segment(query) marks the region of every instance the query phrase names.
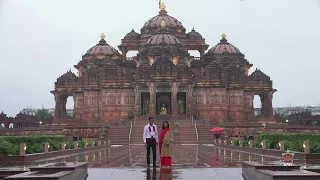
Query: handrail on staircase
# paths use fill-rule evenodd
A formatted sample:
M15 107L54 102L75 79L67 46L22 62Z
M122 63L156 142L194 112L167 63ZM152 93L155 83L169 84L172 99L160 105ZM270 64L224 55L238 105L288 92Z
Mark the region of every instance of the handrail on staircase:
M128 140L129 138L129 146L131 143L131 138L132 128L132 124L133 124L131 120L130 124L130 128L129 135Z
M198 143L199 145L198 137L198 133L197 128L196 121L194 121L194 125L196 133L197 144Z

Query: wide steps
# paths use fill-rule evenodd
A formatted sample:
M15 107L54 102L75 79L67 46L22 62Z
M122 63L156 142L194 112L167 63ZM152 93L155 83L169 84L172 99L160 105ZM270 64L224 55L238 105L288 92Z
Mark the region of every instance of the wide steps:
M107 138L110 142L111 145L128 145L129 143L129 138L130 126L126 125L120 125L118 126L110 126L109 129Z
M213 144L214 140L214 133L210 132L210 130L214 128L219 126L218 123L214 123L210 124L208 123L204 123L201 121L197 121L197 127L199 142L199 144Z

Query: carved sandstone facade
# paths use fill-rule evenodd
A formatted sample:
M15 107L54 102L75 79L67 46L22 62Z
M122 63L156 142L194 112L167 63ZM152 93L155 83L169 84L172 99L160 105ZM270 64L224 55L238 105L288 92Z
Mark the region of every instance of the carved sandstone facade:
M78 71L78 76L69 71L57 79L55 89L51 92L55 97L56 106L55 119L62 119L66 118L66 101L68 96L74 96L74 118L92 122L100 122L130 118L141 115L148 115L153 116L160 115L160 109L164 105L168 116L192 115L213 120L249 121L253 120L253 97L258 94L261 98L262 106L261 116L269 117L273 116L272 104L273 94L276 90L272 87L272 82L268 76L258 69L249 75L249 70L252 66L238 48L228 42L224 33L219 43L207 51L208 47L203 37L193 29L188 34L181 23L175 18L168 15L163 4L158 15L152 18L143 25L140 34L133 30L126 35L118 47L121 53L106 42L103 34L98 44L90 48L75 67ZM127 52L137 49L138 55L132 58L127 58ZM192 50L197 50L201 57L193 57L188 53Z

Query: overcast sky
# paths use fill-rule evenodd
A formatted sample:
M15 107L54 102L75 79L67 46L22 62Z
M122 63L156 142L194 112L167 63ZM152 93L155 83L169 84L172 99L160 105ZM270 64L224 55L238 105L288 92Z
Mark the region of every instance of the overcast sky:
M145 21L158 14L158 0L18 0L0 0L0 109L12 117L25 107L39 108L43 105L46 109L54 107L54 97L49 91L54 89L54 81L61 75L70 69L75 72L73 65L77 64L83 54L100 40L100 34L104 31L106 41L114 47L118 46L122 38L133 28L139 32ZM187 0L164 0L168 13L180 20L188 32L193 28L201 33L211 47L218 43L224 31L227 35L228 41L238 47L250 62L254 64L252 71L257 67L271 77L277 90L274 96L274 106L299 105L315 105L320 102L319 66L320 62L320 0L199 0L195 1ZM72 107L72 102L67 105Z

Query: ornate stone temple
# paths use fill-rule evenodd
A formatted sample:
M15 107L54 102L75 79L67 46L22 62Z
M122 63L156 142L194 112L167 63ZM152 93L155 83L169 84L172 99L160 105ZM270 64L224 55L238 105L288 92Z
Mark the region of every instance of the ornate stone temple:
M258 69L249 75L249 70L253 65L249 63L242 52L236 47L228 42L224 33L219 43L208 50L208 46L200 33L193 29L189 33L178 20L167 13L165 5L161 4L159 14L147 21L138 33L133 30L126 34L118 47L120 51L108 44L103 33L99 42L85 53L79 63L74 66L78 71L77 75L69 71L59 77L55 83L55 89L51 92L55 97L55 119L66 119L66 102L68 97L72 96L74 100L74 118L90 122L100 122L117 120L146 115L151 116L172 116L191 115L216 121L224 120L241 121L252 121L254 113L253 102L254 95L260 95L262 105L261 116L268 117L273 117L272 101L275 90L269 77ZM139 51L136 57L127 57L128 51ZM191 56L189 52L195 50L199 52L200 57Z

